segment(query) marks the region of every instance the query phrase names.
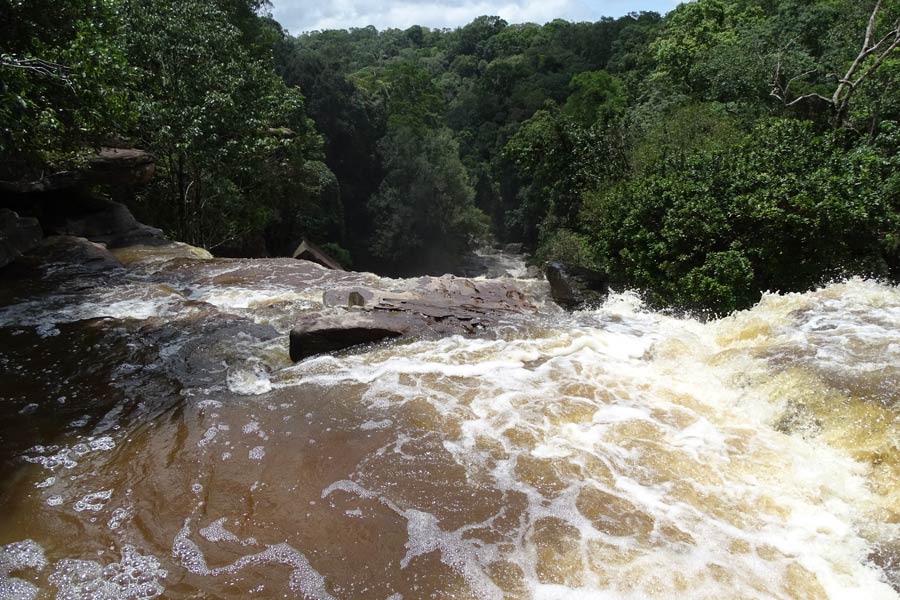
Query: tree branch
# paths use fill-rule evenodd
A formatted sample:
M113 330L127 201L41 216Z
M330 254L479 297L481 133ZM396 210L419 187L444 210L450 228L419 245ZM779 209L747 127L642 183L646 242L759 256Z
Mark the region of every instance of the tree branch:
M24 70L42 77L61 82L63 84L71 87L72 82L69 77L71 70L69 67L40 59L32 58L18 58L14 56L4 54L0 56L0 66Z

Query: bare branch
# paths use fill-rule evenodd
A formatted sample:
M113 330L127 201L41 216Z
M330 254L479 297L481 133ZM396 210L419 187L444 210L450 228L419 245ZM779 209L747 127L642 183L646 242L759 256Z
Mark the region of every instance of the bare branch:
M864 49L871 45L871 41L874 35L874 31L878 12L880 11L882 0L877 0L874 7L868 23L864 43Z
M841 78L832 98L832 103L838 109L839 117L842 109L846 107L854 88L875 69L870 68L864 74L854 81L854 77L863 62L893 35L896 39L894 44L886 51L890 52L896 46L896 42L900 39L900 28L890 32L876 44L872 44L878 15L881 9L882 0L876 0L868 22L863 44L858 55L849 68L845 75ZM848 88L850 88L845 97L843 96ZM878 61L879 66L884 58ZM853 81L852 86L849 84Z
M71 69L65 66L40 59L32 58L18 58L14 56L4 54L0 56L0 66L24 70L42 77L56 80L66 85L72 85L69 76Z
M787 108L795 105L802 101L809 99L818 99L823 101L831 105L831 99L817 93L809 93L798 97L791 101L784 104Z

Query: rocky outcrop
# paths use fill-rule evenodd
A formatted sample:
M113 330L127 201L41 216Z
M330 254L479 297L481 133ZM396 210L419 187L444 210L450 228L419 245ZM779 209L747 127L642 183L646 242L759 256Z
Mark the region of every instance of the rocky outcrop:
M36 218L45 235L57 235L84 238L113 247L121 247L139 244L167 244L162 231L139 223L125 205L97 195L91 186L101 186L113 197L123 198L133 194L133 190L148 183L154 174L154 158L148 153L138 149L102 148L87 158L83 166L76 170L51 174L34 181L0 182L0 191L5 192L0 199L0 206L15 211L20 215Z
M147 245L161 245L167 243L162 231L139 223L127 207L119 203L100 198L89 197L76 199L68 206L50 207L45 218L45 223L48 233L86 238L96 242L105 244L111 248L124 247L140 244Z
M573 310L594 304L598 304L605 299L609 291L608 277L604 273L586 268L567 265L559 262L550 262L545 265L544 273L551 289L551 294L554 301L561 306L569 310Z
M143 186L150 182L155 173L155 162L153 156L145 151L132 148L101 148L96 155L89 159L85 175L90 182L103 184L108 186L133 188Z
M437 278L420 278L415 286L401 293L357 287L329 290L324 293L323 302L326 306L346 307L327 314L314 314L302 319L290 332L290 357L295 362L317 354L334 352L363 344L404 337L429 338L451 335L477 335L486 333L506 319L519 315L533 313L537 310L516 286L502 281L476 281L448 276Z
M80 237L66 236L51 236L43 240L39 245L20 260L38 265L59 264L77 265L81 268L89 270L105 270L122 267L121 263L109 252L105 246Z
M23 254L38 246L43 238L43 234L40 224L36 219L19 217L17 213L7 209L0 209L0 268L9 264Z
M0 190L17 195L43 194L82 185L105 185L115 187L137 187L147 184L152 178L155 171L155 163L152 155L142 150L127 148L102 148L89 156L81 168L53 173L36 180L24 181L0 181Z

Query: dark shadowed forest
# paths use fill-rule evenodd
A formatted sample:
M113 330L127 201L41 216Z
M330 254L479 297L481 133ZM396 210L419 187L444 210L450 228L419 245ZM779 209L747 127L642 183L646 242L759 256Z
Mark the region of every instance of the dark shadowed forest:
M513 24L488 15L454 30L364 28L290 35L271 18L262 0L3 0L0 20L0 180L32 180L77 166L93 148L116 143L147 149L156 157L157 177L128 203L138 219L163 229L169 236L229 256L287 256L303 237L318 243L346 265L385 274L441 273L450 270L476 244L521 242L538 263L551 259L605 271L615 283L642 290L652 303L725 312L751 305L764 290L797 291L850 274L896 279L900 274L900 6L896 0L700 0L682 4L668 14L642 13L590 23Z

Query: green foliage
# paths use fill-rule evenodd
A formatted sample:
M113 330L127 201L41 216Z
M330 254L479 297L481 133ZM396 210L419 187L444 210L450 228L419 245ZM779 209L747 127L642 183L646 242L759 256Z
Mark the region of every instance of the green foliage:
M758 15L757 11L743 10L741 3L725 0L697 0L693 2L679 4L667 17L662 35L651 44L650 50L653 54L658 75L666 76L675 83L684 86L690 90L695 87L696 81L694 71L702 56L710 49L734 39L738 28Z
M621 83L614 77L603 71L581 73L574 76L569 85L572 92L563 109L563 113L583 128L588 128L598 123L602 125L610 124L625 111L626 103Z
M724 111L721 105L712 103L687 103L646 117L642 123L642 129L633 144L631 150L631 166L635 174L640 175L656 169L684 169L688 158L700 151L716 152L723 149L742 134L736 119Z
M209 248L232 244L262 231L270 220L277 217L283 224L288 214L315 203L316 190L329 187L308 172L321 172L322 168L306 161L320 157L320 140L305 117L303 99L297 90L288 89L273 71L267 55L257 53L244 41L248 33L230 20L228 12L215 0L124 0L125 29L123 37L129 59L137 68L137 86L134 95L140 117L135 135L157 156L160 175L142 196L141 213L182 240ZM305 230L298 215L287 228L298 236ZM293 242L275 241L283 252Z
M886 187L892 176L892 162L874 148L864 145L847 149L840 134L817 135L809 122L775 119L761 122L750 134L722 151L699 150L676 169L668 168L663 160L653 172L591 196L583 215L585 227L596 237L599 252L609 269L619 277L652 290L659 301L695 308L708 307L724 312L748 306L758 298L760 290L798 290L821 283L823 279L857 273L886 277L896 256L891 242L900 214Z
M541 230L573 226L581 207L581 195L588 190L596 188L612 177L620 175L625 168L624 160L625 156L617 132L597 126L585 128L556 112L541 110L523 124L504 149L504 157L509 163L519 182L519 207L507 215L510 228L518 228L525 241L532 244L537 241Z
M0 101L0 177L14 179L35 176L46 170L66 168L78 162L78 156L85 144L98 143L105 137L127 126L133 115L126 88L130 75L121 49L114 36L120 24L116 3L112 0L74 0L61 3L50 0L17 1L3 0L0 4Z
M592 269L596 269L598 265L594 251L591 236L563 228L548 231L542 240L534 256L539 265L548 261L560 261L566 264Z
M369 202L374 215L375 231L372 251L383 262L383 268L396 272L410 270L440 270L452 266L476 236L482 236L487 232L484 214L474 206L474 193L458 154L458 146L447 129L426 133L403 124L391 127L381 145L385 162L386 176L378 193Z

